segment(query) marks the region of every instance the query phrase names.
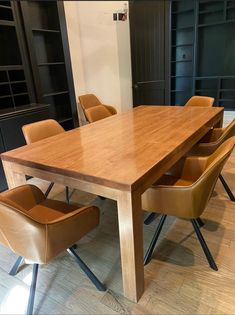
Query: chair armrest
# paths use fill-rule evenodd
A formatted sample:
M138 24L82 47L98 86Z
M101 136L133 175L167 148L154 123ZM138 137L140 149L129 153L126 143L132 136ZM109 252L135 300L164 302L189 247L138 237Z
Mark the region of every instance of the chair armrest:
M117 111L113 106L102 104L112 115L117 114Z
M214 128L212 129L201 139L199 143L208 143L216 141L221 137L225 129L226 128Z
M64 216L60 220L55 220L47 224L48 240L48 255L47 260L64 250L70 247L88 233L99 225L99 208L92 206L88 207L80 208Z
M185 180L190 180L191 182L195 182L201 175L204 171L205 170L208 159L208 157L196 156L189 156L185 158L185 160L184 165L182 171L181 178Z
M21 211L26 212L47 198L45 196L39 188L33 185L26 184L6 191L0 194L0 201L1 201L5 204L9 205Z

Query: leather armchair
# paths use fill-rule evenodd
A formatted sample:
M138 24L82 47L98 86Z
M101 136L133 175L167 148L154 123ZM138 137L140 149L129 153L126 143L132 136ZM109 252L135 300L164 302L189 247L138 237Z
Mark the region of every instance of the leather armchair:
M200 141L199 143L195 145L189 153L191 155L197 155L206 156L212 154L222 143L228 139L233 136L235 136L235 118L227 127L223 128L214 128L209 131Z
M61 125L56 121L52 119L46 119L48 120L44 120L25 125L22 127L22 131L24 135L27 144L30 144L41 140L49 137L57 135L61 133L64 133L65 131Z
M235 145L235 137L232 137L225 142L211 155L202 157L185 157L185 159L178 162L168 173L164 175L149 189L142 195L142 206L143 210L159 213L163 214L156 232L144 259L145 265L149 262L156 243L167 215L172 215L177 217L191 220L205 254L212 269L217 270L217 267L201 233L196 220L203 212L208 202L220 173L223 167L230 155Z
M235 136L235 118L227 127L223 128L214 128L209 131L200 141L198 144L196 144L188 154L189 155L194 155L207 156L211 154L223 143L228 139L231 137ZM220 173L219 178L227 193L231 201L235 202L235 198L227 183L222 175Z
M96 106L89 108L85 110L86 117L90 123L103 119L107 117L112 116L112 114L102 105L97 105L99 106Z
M88 206L80 208L74 205L70 205L61 201L46 199L40 189L32 185L24 185L0 194L0 243L7 247L20 256L9 274L15 275L24 257L34 265L33 270L33 279L30 292L27 314L32 314L38 268L38 264L45 264L49 262L56 256L63 251L67 249L72 256L75 257L80 266L99 290L107 290L99 281L76 253L72 247L73 244L96 227L99 223L99 208L92 206Z
M102 104L94 94L87 94L79 96L79 101L86 117L89 122L92 122L108 117L117 113L116 109L113 106Z
M25 138L26 143L29 144L45 139L49 137L57 135L65 132L65 131L61 125L55 120L51 119L46 119L48 120L44 120L25 125L22 127L22 131ZM54 183L50 183L50 184L45 194L47 197L53 187ZM70 188L66 187L66 197L68 204L69 202L69 189Z
M186 106L190 106L207 107L212 107L214 102L214 98L205 96L192 96L187 102L185 105Z

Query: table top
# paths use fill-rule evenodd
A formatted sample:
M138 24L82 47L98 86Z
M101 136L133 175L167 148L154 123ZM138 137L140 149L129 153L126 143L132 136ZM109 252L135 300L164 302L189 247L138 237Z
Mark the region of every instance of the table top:
M169 106L139 106L130 111L107 118L40 141L2 154L1 159L14 162L31 167L73 177L82 180L124 190L135 190L151 174L161 169L161 174L166 170L162 165L172 164L188 150L220 119L223 112L223 108L214 107L208 108Z

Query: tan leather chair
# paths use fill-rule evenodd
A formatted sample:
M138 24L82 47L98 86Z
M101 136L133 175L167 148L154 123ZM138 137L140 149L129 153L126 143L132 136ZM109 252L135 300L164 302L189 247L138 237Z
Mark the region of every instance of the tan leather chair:
M185 105L186 106L190 106L207 107L212 107L215 99L211 97L203 96L192 96L187 102Z
M202 138L198 144L196 144L188 154L188 155L192 155L207 156L211 154L224 142L231 137L235 136L235 118L227 127L223 128L214 128L209 131L206 135L206 136ZM229 187L223 176L220 173L219 178L229 197L231 201L235 202L235 197Z
M79 103L80 103L86 117L89 122L92 122L108 117L117 113L116 109L113 106L102 104L94 94L87 94L79 96ZM99 107L97 108L95 110L95 107Z
M89 122L91 123L108 117L113 115L102 105L97 105L99 106L92 107L85 110L86 117Z
M0 243L7 247L20 256L9 274L14 275L16 274L23 259L26 259L33 264L33 276L27 310L27 314L32 314L33 308L38 269L38 266L49 262L60 253L66 249L72 255L83 270L98 289L102 291L106 290L104 286L96 277L76 253L72 246L76 242L96 227L99 223L99 208L92 206L87 206L80 208L74 205L70 205L64 202L54 200L46 199L40 189L32 185L24 185L0 194Z
M145 265L149 262L158 238L167 215L170 215L186 219L190 219L209 263L210 267L215 270L218 270L213 258L200 231L196 219L200 217L204 210L214 189L214 187L223 167L230 155L235 145L235 137L231 137L218 148L213 154L204 157L194 156L186 157L178 162L168 173L164 175L149 189L142 195L142 206L143 210L159 213L163 214L158 227L155 233L152 241L144 259Z
M27 144L30 144L44 139L53 136L57 135L61 133L64 133L65 131L61 125L55 120L51 119L46 119L48 120L44 120L25 125L22 127L22 131L24 135ZM45 194L47 197L53 187L54 183L50 183L50 184ZM68 204L69 202L69 189L70 188L66 187L66 197Z

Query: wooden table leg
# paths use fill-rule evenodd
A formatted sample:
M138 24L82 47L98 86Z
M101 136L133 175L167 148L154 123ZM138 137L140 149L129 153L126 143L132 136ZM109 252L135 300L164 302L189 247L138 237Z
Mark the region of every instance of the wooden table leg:
M121 258L122 268L123 288L124 296L133 301L137 302L141 296L144 290L144 277L143 254L143 224L141 206L141 195L135 194L128 192L120 192L118 200L118 209L119 231L120 242Z
M223 126L223 120L224 116L223 118L223 112L221 115L221 119L212 127L215 128L222 128Z
M2 161L3 166L8 186L9 189L25 184L26 184L26 179L24 174L17 173L13 170L12 166L12 162L4 161Z

